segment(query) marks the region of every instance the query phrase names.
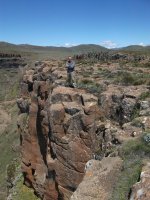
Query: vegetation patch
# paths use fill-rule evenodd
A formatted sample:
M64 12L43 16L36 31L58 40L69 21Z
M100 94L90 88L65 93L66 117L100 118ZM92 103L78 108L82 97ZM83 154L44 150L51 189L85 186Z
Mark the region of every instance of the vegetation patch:
M132 120L131 125L139 128L143 127L143 123L142 122L139 118L136 118Z
M81 81L77 83L78 88L86 89L87 91L92 93L97 94L98 92L98 94L102 92L103 90L102 86L100 84L96 83L93 81L89 79L85 79L81 80Z
M150 98L150 92L149 91L145 91L147 92L144 92L140 95L139 100L144 100L148 98Z
M0 101L12 100L12 99L16 98L16 97L19 93L19 82L18 73L18 69L0 69L0 86L1 84L0 91Z
M15 187L13 188L12 195L12 200L39 200L39 199L34 193L33 189L26 187L23 183L23 176L21 175L16 183Z
M118 180L115 186L114 187L112 196L111 200L125 200L129 198L130 190L133 185L138 181L140 174L142 166L144 159L149 158L150 154L150 146L145 143L142 136L142 138L131 140L125 143L121 148L119 153L121 157L123 160L123 169L120 173Z
M143 139L146 144L150 146L150 130L146 132L144 132L144 134Z
M12 104L7 107L5 104L5 109L11 114L12 120L6 129L0 136L0 175L0 192L4 193L5 196L7 184L6 179L7 172L6 170L6 166L8 166L13 160L17 158L17 160L20 156L19 152L16 150L15 149L16 146L19 146L19 137L18 135L16 122L18 113L18 109L16 104ZM11 174L12 176L8 176L11 177L14 175L11 173L13 170L14 166L12 166L8 168L8 174ZM4 199L2 196L1 199Z
M114 83L127 86L130 85L140 85L145 84L149 85L149 80L150 76L149 74L139 73L133 73L126 71L119 71L114 77Z

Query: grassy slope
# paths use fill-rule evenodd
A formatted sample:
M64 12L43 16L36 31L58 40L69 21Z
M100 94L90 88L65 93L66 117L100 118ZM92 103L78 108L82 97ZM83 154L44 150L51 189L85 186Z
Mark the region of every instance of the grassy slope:
M7 166L11 166L14 162L18 169L15 173L15 177L20 177L17 180L15 187L11 190L13 200L36 200L38 199L34 194L33 190L30 189L23 185L23 177L19 175L21 174L20 169L20 159L21 159L19 150L18 150L20 145L20 141L17 129L17 123L18 111L19 111L17 107L16 102L9 104L3 104L4 108L7 112L11 114L12 118L11 122L3 133L0 137L0 186L0 200L2 200L6 199L7 190L7 186L6 177L9 177L13 172L8 176L8 171L6 170Z
M145 51L150 50L150 46L144 46L136 45L133 45L125 47L121 48L124 50L135 51Z
M7 166L11 164L13 162L19 159L20 159L20 154L18 150L20 143L19 134L18 136L17 126L18 110L15 99L18 95L19 91L19 78L18 69L12 68L10 69L0 69L0 102L1 106L5 112L11 114L11 121L8 125L4 132L0 135L0 200L2 200L6 199L7 189L6 174L7 176L6 170ZM33 193L33 191L31 191L23 185L23 181L24 180L20 179L17 183L16 189L17 195L13 196L13 200L28 200L30 199L35 200L37 199Z
M17 95L19 91L18 89L19 87L18 73L18 69L0 69L0 86L1 84L0 89L0 101L9 100L14 99Z
M150 56L150 46L146 46L142 47L144 46L135 45L131 45L131 46L124 47L116 51L127 53L128 53L136 55L145 55Z
M8 112L10 113L12 117L12 121L11 122L3 133L4 134L0 135L0 172L0 191L2 192L6 192L6 167L13 159L18 158L19 155L18 152L13 150L12 147L15 146L19 145L19 139L17 130L17 126L16 122L18 113L18 109L16 105L16 103L12 104L10 104L4 107L7 111ZM2 195L1 198L2 200Z

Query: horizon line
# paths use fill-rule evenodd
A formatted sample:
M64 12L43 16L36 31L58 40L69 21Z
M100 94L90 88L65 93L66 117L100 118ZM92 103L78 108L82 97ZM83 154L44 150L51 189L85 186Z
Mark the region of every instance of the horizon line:
M130 44L126 46L114 47L110 48L102 45L101 44L93 43L88 43L72 44L68 43L60 45L59 44L53 45L43 45L28 43L17 43L5 41L0 41L0 43L5 43L18 46L24 45L25 46L30 46L45 47L58 47L58 48L60 47L65 48L69 48L78 46L83 45L95 45L108 49L119 49L127 47L134 46L146 47L150 46L150 44L145 45L141 44Z

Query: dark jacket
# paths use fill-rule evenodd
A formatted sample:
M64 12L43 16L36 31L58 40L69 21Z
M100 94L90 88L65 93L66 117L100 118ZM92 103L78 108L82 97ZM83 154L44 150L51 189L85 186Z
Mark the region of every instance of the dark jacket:
M74 71L75 66L75 62L73 61L69 61L71 62L67 61L66 64L68 74L69 73Z

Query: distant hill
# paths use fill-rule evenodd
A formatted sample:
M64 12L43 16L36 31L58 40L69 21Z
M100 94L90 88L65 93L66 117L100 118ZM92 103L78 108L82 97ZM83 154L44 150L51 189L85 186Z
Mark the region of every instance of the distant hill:
M25 54L33 52L31 53L36 54L48 54L52 57L58 57L56 56L63 57L69 55L77 54L81 53L85 53L93 51L98 51L96 52L103 51L108 51L108 49L99 45L91 44L87 44L70 47L64 47L46 46L38 46L26 44L23 44L17 45L4 42L0 42L0 52L15 53Z
M134 55L138 55L136 56L141 55L150 56L150 46L133 45L131 45L129 46L116 49L113 49L113 51L121 53L131 54Z
M135 51L141 51L145 48L143 46L139 45L132 45L125 47L121 48L122 50Z
M121 50L132 51L150 51L150 46L146 46L136 45L132 45L125 47L121 48Z
M131 53L146 54L150 55L150 46L147 46L133 45L121 48L115 49L108 49L102 46L94 44L82 44L77 46L67 47L46 46L38 46L34 45L24 44L17 45L5 42L0 42L0 53L17 53L21 54L24 57L30 60L35 60L48 59L52 58L56 59L68 57L70 55L86 53L95 51L96 52L106 51L121 52Z
M104 51L110 51L108 49L102 46L93 44L83 44L85 45L82 44L77 46L71 47L70 46L70 50L74 52L81 53L85 53L95 51L95 52Z

